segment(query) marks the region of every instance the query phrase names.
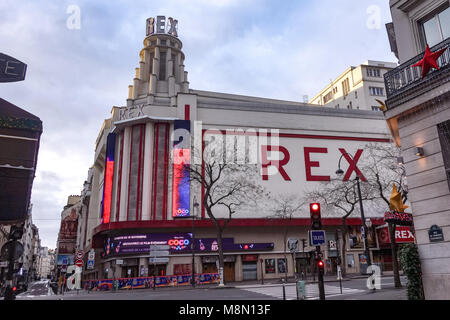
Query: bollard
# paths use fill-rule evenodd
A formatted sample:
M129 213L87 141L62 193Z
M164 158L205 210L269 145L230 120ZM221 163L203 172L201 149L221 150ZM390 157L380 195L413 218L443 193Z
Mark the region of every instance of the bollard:
M283 300L286 300L285 285L285 281L286 280L282 279L282 283L283 295Z
M297 293L297 300L305 300L306 298L306 290L305 281L297 281L296 285Z

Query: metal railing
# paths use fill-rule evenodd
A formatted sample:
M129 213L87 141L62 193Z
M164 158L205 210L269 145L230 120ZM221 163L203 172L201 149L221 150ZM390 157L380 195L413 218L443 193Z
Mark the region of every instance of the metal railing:
M440 70L432 68L428 74L422 80L421 75L422 71L420 67L411 67L423 58L424 52L405 62L396 68L391 70L384 75L385 84L387 99L391 98L417 86L434 78L440 74L450 70L450 46L450 37L429 49L432 51L430 52L435 52L446 47L447 49L437 60Z

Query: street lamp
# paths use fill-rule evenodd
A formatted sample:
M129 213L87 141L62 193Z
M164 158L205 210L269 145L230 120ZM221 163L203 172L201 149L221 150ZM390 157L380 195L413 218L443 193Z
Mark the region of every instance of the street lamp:
M359 203L360 205L361 219L363 226L363 232L364 230L363 238L365 250L365 253L368 265L369 266L372 264L371 261L369 248L367 235L368 229L366 223L366 219L365 219L363 206L359 178L358 174L355 179L357 184ZM337 175L341 175L345 172L341 169L340 164L342 157L347 154L349 156L350 156L354 163L354 161L353 156L348 153L343 153L339 159L338 165L338 169L336 172Z
M191 243L192 261L192 268L191 266L192 272L192 277L191 282L192 280L192 286L195 287L195 261L194 234L194 226L195 213L197 210L199 206L199 202L198 204L195 194L193 200L193 212L194 214L192 214L192 239Z

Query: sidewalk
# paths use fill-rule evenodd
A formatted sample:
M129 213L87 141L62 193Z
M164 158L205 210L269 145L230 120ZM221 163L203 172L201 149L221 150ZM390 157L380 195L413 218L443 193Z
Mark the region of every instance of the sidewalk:
M225 288L248 288L266 286L278 286L283 283L281 277L276 279L268 279L263 281L259 280L246 281L236 282L231 282L226 284L222 287L215 286L213 287L218 289ZM366 279L371 275L351 274L347 274L345 278L342 278L342 282L348 281L356 279ZM324 275L324 282L339 282L336 275ZM317 283L319 279L316 277L309 276L304 280L306 284ZM393 277L393 271L384 272L381 276L382 278L387 277ZM292 277L288 278L286 284L291 285L295 284L295 279ZM403 273L400 273L400 276L403 276Z
M160 287L155 289L156 291L163 290L165 291L170 290L184 290L207 289L230 289L235 288L237 289L244 288L280 286L283 282L282 281L284 278L268 279L263 281L259 280L252 280L236 282L230 282L221 287L217 284L210 284L196 285L194 288L190 285L180 286ZM110 290L106 291L91 291L89 292L81 288L77 294L77 290L64 292L64 295L58 293L58 296L84 294L90 294L94 295L101 294L112 294L117 293ZM349 281L356 279L367 279L370 275L352 274L347 274L345 278L342 279L342 282ZM324 282L332 282L336 283L339 282L336 275L324 275ZM308 276L308 279L304 280L306 284L317 283L318 281L317 277ZM147 288L143 289L138 289L118 290L117 292L135 291L150 291L155 290L152 288ZM286 285L290 286L295 284L295 279L292 277L287 279ZM385 277L392 277L394 272L385 272L380 276ZM402 276L401 272L400 276Z

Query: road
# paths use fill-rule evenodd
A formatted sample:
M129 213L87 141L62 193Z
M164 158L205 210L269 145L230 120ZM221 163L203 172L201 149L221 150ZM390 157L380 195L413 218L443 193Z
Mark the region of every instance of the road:
M33 282L28 286L28 290L16 296L16 299L29 298L43 297L44 298L48 297L52 295L52 291L50 287L49 282L48 280L43 280L41 281Z
M258 284L237 284L233 287L217 288L219 287L206 287L192 288L190 287L176 288L139 289L114 292L94 292L88 293L83 290L67 293L63 295L53 295L48 285L43 282L37 282L32 285L28 291L17 296L17 300L25 300L29 299L38 300L204 300L283 300L283 288L282 284L268 284L264 285ZM342 281L342 293L338 282L326 282L325 285L326 300L406 300L406 277L401 277L403 289L395 289L394 284L393 277L382 277L381 284L381 290L369 290L366 286L367 279L355 279ZM306 295L308 300L315 300L319 299L319 292L317 283L308 283L306 286ZM296 289L293 283L285 284L285 292L286 300L296 300Z

